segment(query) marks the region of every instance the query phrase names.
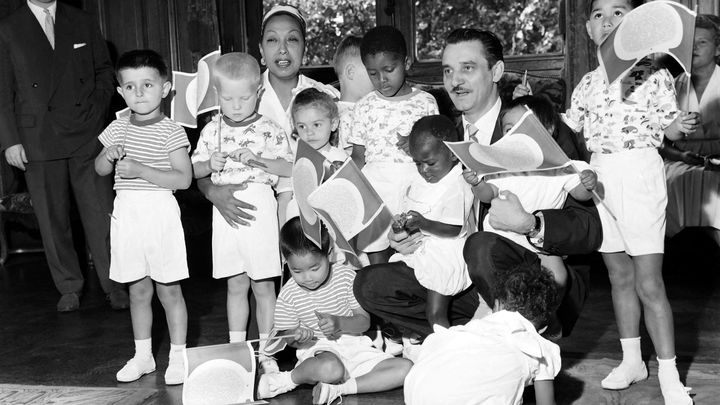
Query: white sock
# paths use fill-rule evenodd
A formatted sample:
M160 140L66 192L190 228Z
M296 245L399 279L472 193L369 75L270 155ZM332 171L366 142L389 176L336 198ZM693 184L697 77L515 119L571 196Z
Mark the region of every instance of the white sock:
M679 375L676 364L676 357L668 359L663 359L657 358L658 364L658 378L661 386L669 384L675 384L679 382Z
M170 348L169 357L172 358L176 356L182 356L182 354L186 347L186 344L179 345L173 344L171 342Z
M636 337L634 338L630 338L620 339L622 350L623 356L622 363L626 366L639 367L642 363L641 346L640 337Z
M345 382L343 383L338 385L338 392L342 395L350 395L357 394L357 382L355 378L350 378Z
M149 339L134 340L135 346L135 357L142 358L152 358L152 338L147 338Z
M246 340L247 335L247 331L229 331L229 342L232 343L242 342Z
M262 339L266 339L269 337L269 333L259 333L259 339L261 339L261 340L259 343L259 351L260 353L264 353L264 350L268 341L266 340L262 340Z

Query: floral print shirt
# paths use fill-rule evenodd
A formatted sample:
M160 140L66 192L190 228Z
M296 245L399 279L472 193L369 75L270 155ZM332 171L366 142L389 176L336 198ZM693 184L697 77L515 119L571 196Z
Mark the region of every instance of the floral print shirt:
M229 153L241 148L249 148L254 154L267 159L281 158L289 161L293 160L285 132L275 121L258 114L240 123L236 123L225 118L218 114L203 128L195 150L192 155L192 163L209 160L212 153L218 151L218 142L222 152ZM230 184L238 184L246 181L274 186L278 184L278 176L267 173L261 169L248 166L228 157L222 171L211 173L212 182L219 185Z
M576 132L583 130L588 150L594 153L614 153L637 148L656 148L660 146L664 135L664 130L678 115L678 107L676 102L673 78L666 69L658 67L648 58L642 60L623 78L608 86L601 66L584 76L573 92L570 109L563 115L564 122Z
M420 118L430 115L438 114L438 107L434 97L427 92L417 89L412 89L412 92L404 96L387 98L375 90L357 102L353 114L354 121L348 143L365 146L365 163L381 162L386 163L412 163L412 158L396 146L399 136L409 136L413 124Z

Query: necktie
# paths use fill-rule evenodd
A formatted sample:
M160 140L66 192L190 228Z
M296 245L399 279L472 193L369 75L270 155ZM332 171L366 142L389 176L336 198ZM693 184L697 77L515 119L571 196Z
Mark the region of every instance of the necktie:
M55 43L54 22L53 17L48 9L44 9L45 17L44 29L47 37L50 44L53 49L55 48Z
M477 135L478 131L480 130L473 125L474 124L468 123L466 127L466 132L468 135L469 140L471 140L477 143L478 142Z

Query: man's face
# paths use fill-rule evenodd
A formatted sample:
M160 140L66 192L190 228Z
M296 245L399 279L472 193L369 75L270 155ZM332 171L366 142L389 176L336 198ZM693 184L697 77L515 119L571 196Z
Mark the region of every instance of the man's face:
M497 62L494 66L490 67L488 62L483 44L479 41L467 41L447 45L444 50L442 60L444 86L456 108L463 113L468 121L474 122L491 109L497 99L497 83L500 79L504 71L504 65L502 61Z

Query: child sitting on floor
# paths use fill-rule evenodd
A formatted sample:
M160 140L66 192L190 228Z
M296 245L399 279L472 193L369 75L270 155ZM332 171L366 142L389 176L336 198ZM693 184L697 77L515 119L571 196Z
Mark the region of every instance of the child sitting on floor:
M415 365L406 377L404 389L405 404L411 405L460 404L490 405L501 404L521 404L525 385L534 384L536 405L554 405L554 379L562 367L559 346L540 336L537 331L547 324L558 298L552 275L547 269L524 265L512 268L498 268L493 288L495 297L493 313L480 319L473 319L465 325L448 328L435 327L435 332L425 339Z
M289 391L301 384L317 384L313 390L313 404L329 404L342 395L390 390L401 386L412 364L409 360L393 357L373 347L370 338L361 334L370 326L370 315L360 307L353 294L353 283L356 271L344 264L330 262L331 244L327 229L322 229L322 246L315 246L303 233L299 218L288 220L280 232L280 249L287 262L292 278L281 289L275 311L274 324L280 335L288 333L292 335L291 345L297 347L298 363L292 371L264 374L260 378L257 391L259 398L270 398Z

